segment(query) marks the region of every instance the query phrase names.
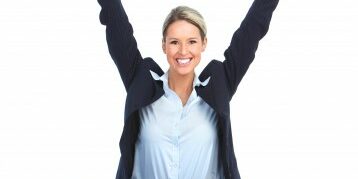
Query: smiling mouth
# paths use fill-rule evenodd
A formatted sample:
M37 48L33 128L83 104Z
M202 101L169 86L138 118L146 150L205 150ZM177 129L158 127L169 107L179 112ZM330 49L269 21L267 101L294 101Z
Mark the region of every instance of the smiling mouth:
M186 65L190 63L192 59L193 58L179 58L175 60L177 61L179 65Z

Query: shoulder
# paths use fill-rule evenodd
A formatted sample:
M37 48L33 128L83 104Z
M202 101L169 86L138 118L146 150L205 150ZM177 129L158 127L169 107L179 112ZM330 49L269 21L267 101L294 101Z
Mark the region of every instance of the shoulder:
M161 76L161 75L165 74L164 73L160 66L150 57L147 57L142 60L138 61L136 65L137 66L135 70L135 78L142 77L143 77L144 74L150 74L149 71L152 71L156 73Z
M214 75L216 76L217 75L223 74L224 71L223 66L221 61L217 60L213 59L215 60L211 60L208 65L204 68L202 72L200 73L199 78L200 81L203 81L210 77Z
M161 76L162 75L164 74L163 70L161 68L151 57L146 57L148 58L144 58L141 66L142 66L143 70L147 71L150 70L156 73Z

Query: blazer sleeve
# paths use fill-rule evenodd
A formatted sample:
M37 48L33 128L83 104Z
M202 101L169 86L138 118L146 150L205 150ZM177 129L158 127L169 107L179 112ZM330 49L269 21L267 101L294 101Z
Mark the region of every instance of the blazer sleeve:
M122 5L121 0L98 0L98 2L102 8L100 12L100 23L106 26L106 36L109 52L116 65L118 69L126 90L128 89L133 79L136 68L143 59L137 47L137 43L133 35L133 29L129 21L125 11Z
M223 64L229 86L230 94L231 97L234 94L240 82L253 60L260 40L264 37L268 30L272 15L273 12L278 4L279 0L255 0L251 6L240 26L234 33L230 45L224 53L225 59L223 62Z

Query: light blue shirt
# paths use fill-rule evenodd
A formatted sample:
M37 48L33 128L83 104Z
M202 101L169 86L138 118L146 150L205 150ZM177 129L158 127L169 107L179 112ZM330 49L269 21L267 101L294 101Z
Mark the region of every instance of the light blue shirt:
M139 111L140 119L140 130L135 149L135 158L132 179L219 179L224 178L221 165L218 160L218 143L216 114L214 110L200 97L196 93L194 86L205 86L209 82L210 78L202 83L196 76L194 80L192 92L186 104L183 106L180 98L168 87L168 72L161 76L151 71L152 76L155 80L159 80L163 81L163 87L165 94L155 102L143 108Z

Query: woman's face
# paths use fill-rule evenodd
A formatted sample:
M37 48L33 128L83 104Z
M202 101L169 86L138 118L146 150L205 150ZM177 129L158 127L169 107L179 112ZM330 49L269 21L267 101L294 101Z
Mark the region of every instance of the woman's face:
M194 25L183 20L178 20L169 25L167 29L166 36L163 41L162 46L163 50L167 57L168 62L170 66L170 71L179 75L186 75L194 73L194 69L199 63L201 59L201 54L205 49L207 41L206 39L202 40L199 29Z

